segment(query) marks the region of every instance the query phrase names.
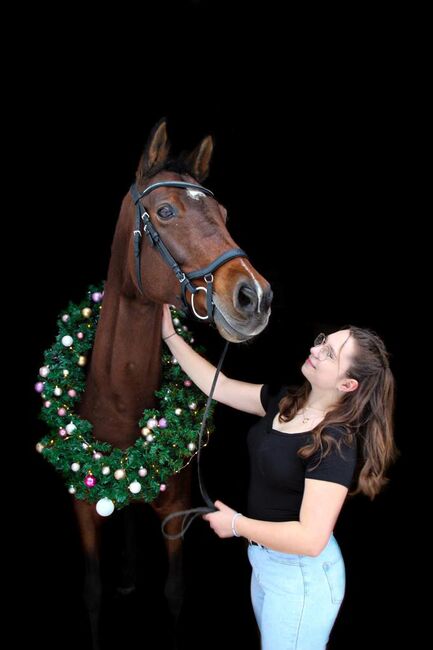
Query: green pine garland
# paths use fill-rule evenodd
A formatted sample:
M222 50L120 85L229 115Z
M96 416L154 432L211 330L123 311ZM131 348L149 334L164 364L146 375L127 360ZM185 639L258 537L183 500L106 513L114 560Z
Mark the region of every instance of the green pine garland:
M58 319L59 330L54 345L44 354L44 362L36 388L42 394L43 404L40 417L48 424L50 431L35 447L64 476L70 493L81 499L94 503L109 498L117 509L137 500L152 502L165 487L165 481L184 467L197 452L199 433L206 400L205 395L191 382L171 355L164 349L162 356L162 386L155 394L160 403L160 408L145 409L139 424L142 435L129 449L122 450L107 443L98 441L93 437L91 423L77 414L77 405L84 390L86 378L84 368L92 348L103 295L99 287L90 286L85 300L78 304L70 303L67 310ZM182 313L172 309L173 321L179 334L190 344L194 341L187 327L181 325ZM213 402L207 427L207 436L213 428L212 420ZM202 353L204 348L196 348Z

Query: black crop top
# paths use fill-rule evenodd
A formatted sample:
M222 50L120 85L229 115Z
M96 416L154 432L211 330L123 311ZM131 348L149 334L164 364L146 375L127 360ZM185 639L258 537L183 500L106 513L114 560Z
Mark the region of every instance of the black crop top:
M248 498L248 516L256 519L268 521L298 521L303 494L305 478L310 478L338 483L350 488L357 462L356 445L350 446L343 442L341 446L341 453L333 444L328 455L320 461L320 450L307 459L299 458L297 451L311 440L311 432L295 433L283 433L272 428L274 417L279 412L278 403L287 392L287 386L276 390L265 384L261 390L261 402L267 414L252 426L248 434L248 444L251 471ZM337 440L341 439L342 433L338 428L330 427L325 432Z

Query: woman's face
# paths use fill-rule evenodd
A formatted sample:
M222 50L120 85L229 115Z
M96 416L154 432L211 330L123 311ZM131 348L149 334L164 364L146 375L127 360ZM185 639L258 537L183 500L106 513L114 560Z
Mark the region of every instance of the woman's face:
M350 329L335 331L326 337L322 337L323 341L318 343L310 348L310 354L302 366L301 371L313 387L323 390L329 390L341 392L348 392L356 389L358 384L356 380L349 378L346 374L352 363L356 350L356 345L354 340L350 333Z

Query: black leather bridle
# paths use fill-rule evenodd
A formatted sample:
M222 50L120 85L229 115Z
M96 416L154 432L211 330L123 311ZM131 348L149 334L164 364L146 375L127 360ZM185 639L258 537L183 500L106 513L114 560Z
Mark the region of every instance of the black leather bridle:
M201 192L210 197L214 196L210 190L198 184L180 181L162 181L150 185L140 192L135 183L131 186L130 191L136 207L135 229L133 234L134 238L134 252L137 281L141 293L143 294L140 263L142 231L147 235L152 246L157 249L166 263L173 271L180 283L182 290L181 296L183 305L187 311L194 317L212 322L214 309L213 296L213 272L229 260L238 257L247 257L246 253L240 248L234 248L224 252L206 267L189 273L185 273L171 254L151 221L150 216L146 208L142 203L142 199L156 189L162 187L173 187L185 189L194 189ZM207 316L201 316L196 312L194 304L194 296L199 291L206 292ZM206 283L206 287L194 285L191 281L202 277ZM186 294L188 290L191 294L191 305L187 303Z

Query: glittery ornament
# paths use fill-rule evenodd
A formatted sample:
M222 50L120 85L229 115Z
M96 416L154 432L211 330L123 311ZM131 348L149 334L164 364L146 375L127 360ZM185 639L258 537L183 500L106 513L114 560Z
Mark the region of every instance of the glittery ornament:
M85 476L84 483L87 487L91 488L95 486L97 482L96 478L93 475L89 474Z

